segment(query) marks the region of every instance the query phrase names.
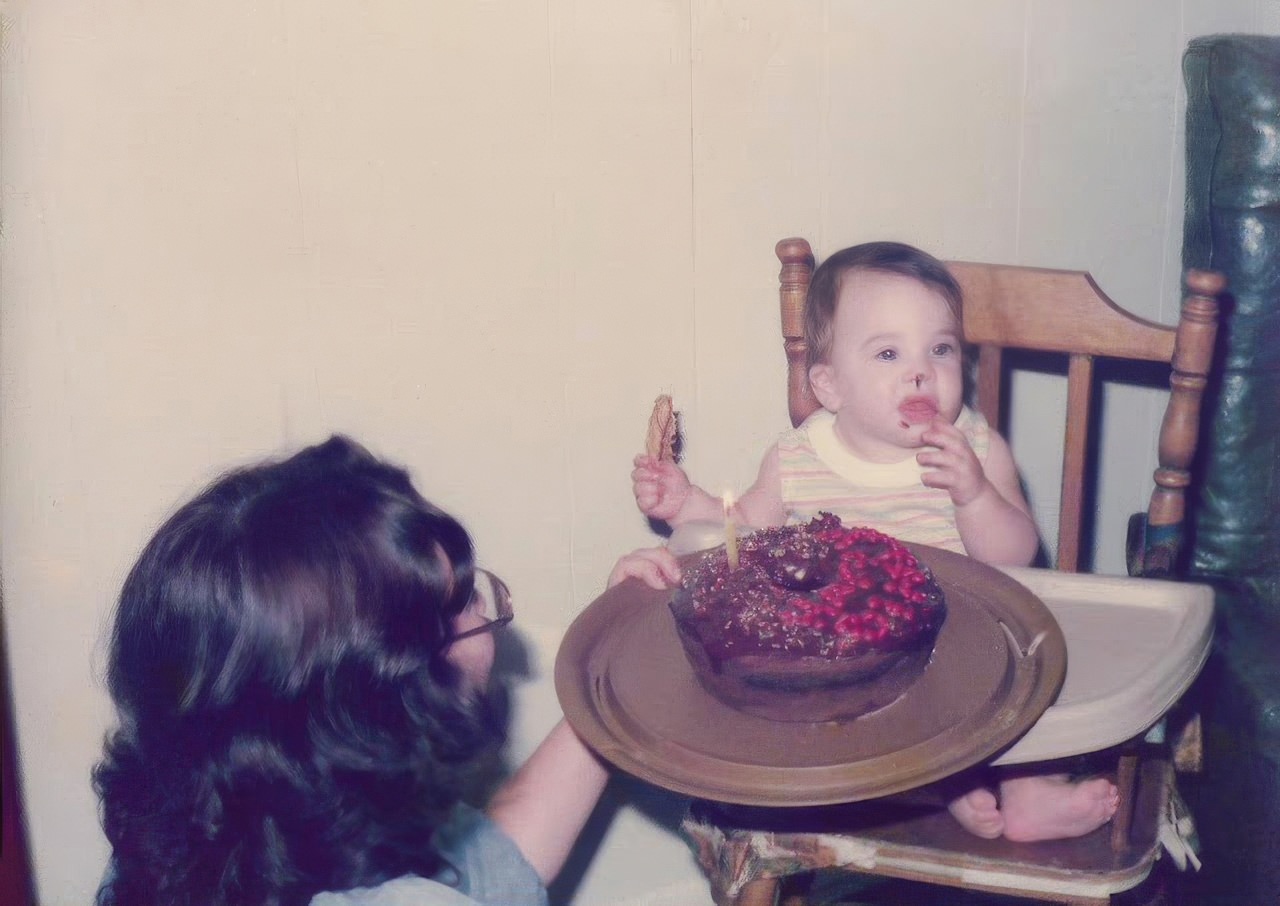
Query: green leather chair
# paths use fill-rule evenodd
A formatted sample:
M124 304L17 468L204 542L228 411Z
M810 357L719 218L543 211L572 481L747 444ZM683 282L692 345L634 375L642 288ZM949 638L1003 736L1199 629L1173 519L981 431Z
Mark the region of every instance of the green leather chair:
M1220 271L1227 278L1228 296L1219 333L1221 373L1204 400L1212 424L1201 445L1203 477L1198 505L1194 507L1190 574L1218 589L1216 652L1202 678L1200 704L1204 723L1205 773L1188 789L1203 845L1202 902L1216 904L1274 904L1280 894L1280 636L1280 36L1216 35L1192 40L1183 58L1187 98L1187 189L1183 266Z

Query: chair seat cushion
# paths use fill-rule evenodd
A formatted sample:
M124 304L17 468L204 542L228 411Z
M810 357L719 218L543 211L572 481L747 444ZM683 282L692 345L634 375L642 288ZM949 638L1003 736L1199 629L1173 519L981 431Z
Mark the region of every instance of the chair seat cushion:
M1035 843L1012 843L1003 839L984 840L963 829L942 805L891 800L801 810L759 809L695 802L682 829L691 842L716 897L733 898L751 881L766 877L781 877L820 869L874 870L875 874L959 887L1100 898L1132 888L1146 878L1161 850L1158 835L1161 812L1167 802L1171 768L1163 758L1143 762L1129 845L1118 851L1113 848L1109 824L1084 837Z

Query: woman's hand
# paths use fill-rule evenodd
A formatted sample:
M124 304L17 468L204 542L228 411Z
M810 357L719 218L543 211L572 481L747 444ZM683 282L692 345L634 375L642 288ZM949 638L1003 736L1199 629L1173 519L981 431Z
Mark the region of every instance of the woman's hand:
M665 546L639 549L623 556L616 563L608 579L607 586L611 587L628 578L638 578L646 584L655 589L663 589L672 587L680 582L682 573L674 555Z

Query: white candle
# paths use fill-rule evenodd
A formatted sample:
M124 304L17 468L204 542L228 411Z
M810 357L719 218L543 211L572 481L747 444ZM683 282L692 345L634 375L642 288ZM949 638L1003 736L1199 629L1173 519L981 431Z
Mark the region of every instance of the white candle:
M725 546L729 570L736 570L739 565L739 557L736 528L731 513L734 502L731 493L726 491L722 496L724 517Z

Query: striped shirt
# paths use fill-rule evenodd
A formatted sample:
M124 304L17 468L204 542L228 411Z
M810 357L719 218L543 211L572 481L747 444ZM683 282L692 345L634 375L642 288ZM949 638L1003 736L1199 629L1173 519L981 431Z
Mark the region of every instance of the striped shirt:
M836 436L833 414L820 409L799 427L783 434L777 444L780 466L781 494L789 525L804 522L824 511L838 515L847 526L867 526L904 541L926 544L965 553L956 523L955 508L946 490L925 487L919 478L926 469L917 463L914 453L902 461L888 464L867 462L852 454ZM985 463L989 442L989 429L984 416L964 406L955 423L971 445L980 462Z

